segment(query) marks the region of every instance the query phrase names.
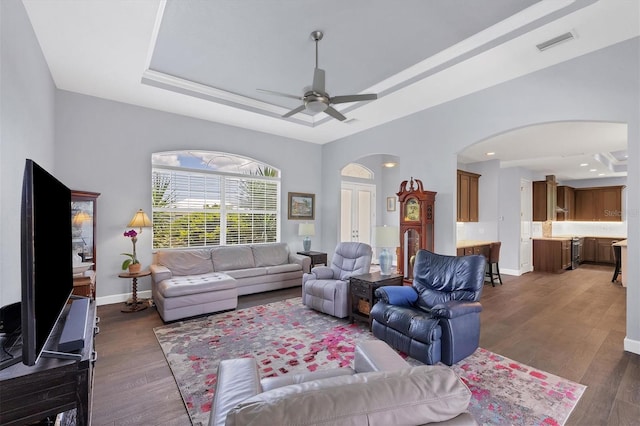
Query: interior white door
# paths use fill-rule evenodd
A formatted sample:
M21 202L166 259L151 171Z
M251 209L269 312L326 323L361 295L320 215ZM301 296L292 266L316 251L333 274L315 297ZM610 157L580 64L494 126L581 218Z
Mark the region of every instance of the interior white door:
M343 181L341 191L340 229L339 233L340 241L353 241L371 244L371 240L372 224L375 223L375 194L376 190L375 185L362 184Z
M532 229L532 182L521 178L520 192L521 196L520 205L521 205L520 220L520 273L525 273L533 270L532 261L532 241L531 237Z

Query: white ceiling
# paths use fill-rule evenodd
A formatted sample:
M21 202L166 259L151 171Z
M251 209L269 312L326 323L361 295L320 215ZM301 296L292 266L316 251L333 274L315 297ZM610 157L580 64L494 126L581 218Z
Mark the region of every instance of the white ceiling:
M627 125L618 123L582 122L560 122L536 125L507 132L470 146L459 155L459 163L471 163L499 159L502 168L511 167L524 167L542 175L555 175L559 181L585 179L593 179L613 177L622 177L627 175Z
M23 0L57 88L316 143L333 141L529 73L640 35L639 2L632 0L404 0L401 5L387 0L245 0L241 1L223 0ZM337 106L350 119L342 123L321 113L314 116L302 113L285 120L279 116L297 106L298 101L256 92L260 88L300 95L312 80L315 50L309 35L315 29L326 33L319 45L319 64L327 74L327 89L331 95L378 92L379 100ZM571 30L576 38L541 53L535 45ZM563 146L576 145L578 129L573 123L570 131L564 131ZM559 131L558 126L535 128L538 139L551 140L538 133L547 130ZM620 148L602 145L599 152L612 152ZM474 147L464 154L472 158Z

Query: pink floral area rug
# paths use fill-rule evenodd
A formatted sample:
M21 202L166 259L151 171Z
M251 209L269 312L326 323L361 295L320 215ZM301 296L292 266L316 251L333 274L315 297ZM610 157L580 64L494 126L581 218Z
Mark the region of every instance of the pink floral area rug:
M154 331L174 376L193 424L198 426L208 424L216 381L216 371L219 360L242 357L254 357L259 364L261 377L303 372L351 365L357 341L375 339L364 323L351 324L345 319L339 319L312 310L302 305L300 297L284 301L156 327ZM473 392L469 410L480 425L563 425L587 387L530 367L480 348L468 358L451 367ZM406 358L411 364L420 365L418 361Z

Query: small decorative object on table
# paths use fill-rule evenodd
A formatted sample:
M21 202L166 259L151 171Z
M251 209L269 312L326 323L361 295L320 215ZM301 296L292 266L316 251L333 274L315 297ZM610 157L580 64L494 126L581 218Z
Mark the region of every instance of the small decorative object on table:
M305 252L309 252L311 249L311 241L310 236L315 236L315 227L313 223L300 223L299 226L298 235L304 237L303 242L303 248Z
M122 270L129 270L129 273L139 273L141 269L141 266L137 258L136 249L137 235L142 233L142 228L147 227L152 227L153 225L146 213L141 209L139 209L129 223L128 227L139 227L139 233L132 229L124 233L124 237L130 237L133 245L133 253L120 253L130 258L123 261Z
M379 226L374 228L374 233L376 241L376 247L382 248L379 258L380 267L382 276L388 276L391 274L390 269L392 264L393 256L388 250L388 248L394 248L398 246L399 242L399 231L397 227L393 226L388 226Z
M136 251L137 233L134 229L127 231L122 234L126 237L130 237L133 245L133 249L132 253L120 253L126 256L129 258L123 261L122 266L122 270L126 270L128 269L130 273L136 273L140 271L141 265L137 258Z

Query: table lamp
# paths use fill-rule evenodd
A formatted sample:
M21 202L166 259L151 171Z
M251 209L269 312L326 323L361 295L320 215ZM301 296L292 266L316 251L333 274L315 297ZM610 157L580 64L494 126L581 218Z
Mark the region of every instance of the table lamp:
M153 225L147 214L141 209L139 209L131 220L127 226L130 227L139 227L139 233L142 233L142 227L152 227Z
M391 226L379 226L374 228L374 234L376 243L376 247L383 249L379 256L380 269L383 276L389 275L393 257L391 253L387 249L390 247L397 247L399 242L399 231L397 227Z
M298 236L304 236L303 243L303 249L305 252L309 252L311 248L311 241L310 236L315 236L315 227L313 223L301 223L299 225Z

